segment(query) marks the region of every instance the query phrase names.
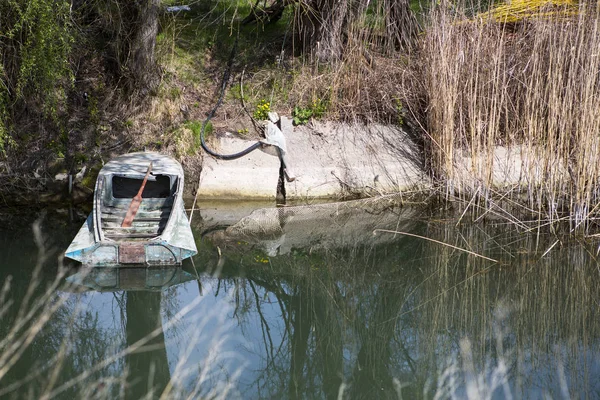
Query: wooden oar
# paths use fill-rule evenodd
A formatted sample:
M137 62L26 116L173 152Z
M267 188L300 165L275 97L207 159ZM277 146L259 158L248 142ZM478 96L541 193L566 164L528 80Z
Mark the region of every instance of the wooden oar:
M150 162L149 166L140 188L138 192L131 202L129 208L123 221L121 227L131 227L133 220L135 217L142 201L142 195L150 173L152 169L152 162Z

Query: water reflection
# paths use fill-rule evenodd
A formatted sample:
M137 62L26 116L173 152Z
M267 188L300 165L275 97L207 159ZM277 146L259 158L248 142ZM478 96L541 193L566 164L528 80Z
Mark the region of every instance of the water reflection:
M171 379L161 315L161 292L141 291L129 291L126 296L125 314L126 318L126 343L128 347L136 349L125 356L125 363L128 376L127 385L127 398L138 399L146 396L150 398L158 397L163 393ZM144 346L135 346L141 342L145 342ZM151 338L146 343L145 338Z
M184 269L150 270L71 270L67 287L55 288L49 297L44 297L46 286L60 274L55 257L46 252L44 267L34 274L36 245L29 242L26 253L17 251L18 241L0 233L0 239L8 241L0 260L10 267L0 271L2 282L9 273L13 278L8 298L15 304L36 304L37 298L54 307L39 309L38 315L54 310L45 326L2 376L6 364L0 356L0 398L42 397L44 393L57 397L132 398L149 397L327 399L467 398L600 398L600 276L594 244L565 242L551 248L556 238L530 235L500 223L457 224L455 219L424 218L418 209L401 207L396 203L364 204L318 206L309 213L295 209L268 209L233 217L231 211L223 212L227 222L218 219L219 209L207 207L193 218L199 253ZM497 264L449 247L400 234L372 234L375 228L414 233L501 261ZM18 306L9 308L0 325L0 341L5 346L20 312ZM28 281L38 273L42 281L28 294ZM54 357L67 347L60 362ZM21 336L28 337L26 328L20 328Z
M79 290L87 289L101 292L118 291L122 290L129 291L162 291L176 285L196 279L193 275L185 271L180 267L162 267L158 268L154 267L146 268L147 267L107 268L96 268L82 267L75 273L67 277L66 281L70 283L76 287L80 286Z
M525 234L504 223L487 225L456 224L456 220L419 219L414 210L393 209L381 214L356 210L351 217L331 212L326 220L318 213L310 226L308 217L297 220L297 215L281 209L258 212L223 230L207 233L202 254L214 254L201 260L209 269L222 265L222 279L236 281L237 305L260 319L263 346L255 351L264 356L263 369L248 386L269 388L267 397L308 398L338 398L341 390L345 399L452 396L481 398L492 392L501 397L600 398L599 327L599 273L594 248L583 243L563 243L547 255L556 238ZM497 264L446 246L401 235L373 238L372 233L375 228L412 232L501 261ZM372 234L351 245L355 232ZM354 232L348 218L365 222ZM264 218L269 212L280 218Z
M125 321L125 346L132 351L125 352L124 363L126 374L126 397L136 399L144 397L150 398L159 397L166 389L171 379L162 322L161 307L163 291L173 286L196 279L180 267L160 268L82 268L66 278L75 291L90 290L101 292L115 292L121 294L121 301L117 303L120 308L120 313Z

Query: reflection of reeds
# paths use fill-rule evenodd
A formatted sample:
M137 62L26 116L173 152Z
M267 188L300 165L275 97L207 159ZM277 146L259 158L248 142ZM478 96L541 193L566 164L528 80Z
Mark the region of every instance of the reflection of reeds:
M331 393L332 373L342 377L335 388L343 384L343 398L371 398L376 393L393 398L400 392L404 398L459 397L468 390L470 398L485 398L493 393L518 398L527 397L534 381L555 398L588 396L595 387L588 383L597 377L587 357L599 348L600 324L596 310L600 284L592 253L583 243L553 245L556 238L521 233L513 225L501 224L473 225L431 220L424 225L413 225L410 232L493 258L497 263L435 242L399 235L394 243L358 244L353 247L320 249L317 243L310 243L311 253L270 257L268 266L244 263L244 275L248 283L238 280L239 294L252 293L242 303L245 310L260 310L265 333L270 331L274 342L269 347L288 349L280 352L267 351L270 367L263 373L271 380L286 383L295 394L308 396L318 392L323 397ZM223 272L226 276L240 259L231 245L225 254L236 261L225 261ZM265 311L274 301L280 305L282 320ZM249 248L240 245L241 257ZM283 325L280 335L272 332Z
M432 353L432 343L439 343L441 337L445 337L445 351L457 353L464 350L461 339L468 338L468 350L474 361L474 369L481 379L488 377L505 363L508 368L507 378L517 378L522 383L537 368L544 367L545 358L558 358L571 368L562 371L563 365L556 363L547 371L558 381L561 371L567 374L572 397L587 394L594 388L581 381L581 365L586 364L582 348L596 347L600 336L600 324L597 317L598 276L594 268L594 256L585 245L573 244L562 249L560 254L543 255L554 239L506 231L505 225L483 230L476 226L456 227L452 224L441 225L431 224L429 234L449 241L454 236L455 243L492 254L503 260L501 265L494 265L480 258L461 255L448 249L432 245L425 246L441 255L432 267L432 275L424 285L420 300L434 299L423 307L415 306L415 316L409 318L417 329L422 330L425 336L423 351L429 350L431 364L425 369L433 367L441 349ZM562 381L555 386L551 375L548 382L540 382L540 386L560 390L557 396L562 396L565 389ZM454 332L454 335L440 335L440 332ZM510 391L524 389L518 385ZM558 351L562 357L554 357Z

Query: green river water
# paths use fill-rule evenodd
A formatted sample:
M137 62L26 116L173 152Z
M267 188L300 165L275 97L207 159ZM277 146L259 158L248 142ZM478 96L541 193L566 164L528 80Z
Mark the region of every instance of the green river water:
M372 399L469 398L600 399L600 272L597 243L561 242L554 237L518 229L502 221L472 223L467 215L463 219L432 216L418 209L365 204L352 208L332 204L299 212L293 208L254 210L262 204L204 204L194 211L192 223L199 254L180 268L156 269L85 269L60 257L86 217L86 211L66 209L0 211L0 351L0 398L119 399L163 398L168 399ZM373 230L386 229L422 236L448 245L408 235Z

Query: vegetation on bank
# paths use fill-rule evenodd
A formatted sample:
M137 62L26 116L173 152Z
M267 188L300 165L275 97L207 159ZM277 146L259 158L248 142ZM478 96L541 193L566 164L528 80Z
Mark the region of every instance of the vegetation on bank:
M596 110L600 93L599 76L600 62L595 51L600 44L598 18L594 6L581 5L578 13L573 14L573 5L560 6L549 4L545 17L508 24L490 23L489 18L497 19L493 12L464 25L445 13L439 13L425 40L426 66L422 81L427 84L424 117L429 135L432 167L446 183L449 191L461 185L455 165L457 158L467 156L471 161L470 168L473 178L463 195L470 197L479 192L482 203L501 196L518 199L527 210L554 221L567 217L572 223L572 228L583 227L597 217L599 165L596 155L599 143L600 114ZM521 146L521 185L500 194L494 192L492 170L495 149L497 145Z
M550 221L569 220L573 227L589 229L598 215L599 144L600 116L597 106L600 93L598 15L595 4L562 0L516 0L509 3L467 4L461 2L411 3L406 0L349 0L342 3L310 0L256 3L222 0L189 4L189 10L168 10L177 2L154 0L138 3L116 0L14 0L0 4L0 169L5 189L43 190L44 179L62 170L73 173L112 154L141 149L154 149L175 154L191 167L199 162L197 143L198 127L217 100L218 89L233 47L237 45L225 102L212 122L211 131L227 130L253 136L250 116L264 114L265 107L292 116L297 125L318 118L401 124L411 131L425 154L426 166L447 198L457 198L488 211L504 207L499 200L518 203L520 210ZM521 181L512 188L497 188L494 183L495 148L500 145L520 148Z

